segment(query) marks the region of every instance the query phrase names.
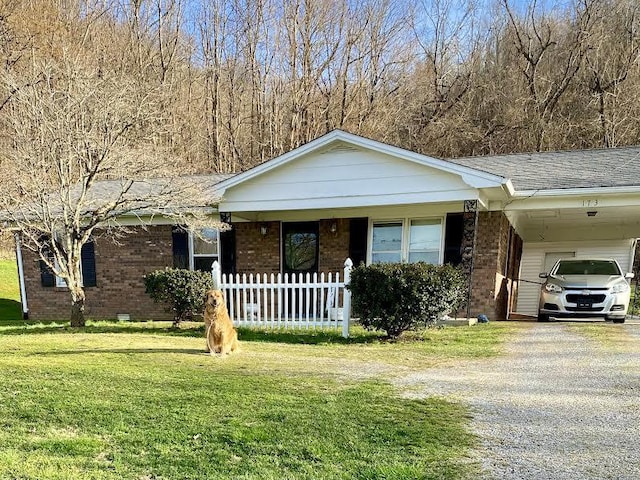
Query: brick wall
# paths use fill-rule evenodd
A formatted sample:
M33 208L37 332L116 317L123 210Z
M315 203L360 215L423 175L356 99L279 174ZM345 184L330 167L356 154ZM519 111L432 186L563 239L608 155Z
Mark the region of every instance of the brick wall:
M115 319L118 313L128 313L133 320L156 319L171 319L171 314L164 311L164 307L151 301L144 289L143 275L151 271L173 265L171 226L153 226L146 229L138 229L121 240L121 245L115 245L107 239L97 239L95 246L97 286L86 289L86 317L90 319ZM51 287L45 288L41 286L39 263L36 255L23 248L23 257L26 289L30 320L68 320L71 304L70 296L66 288Z
M344 263L349 254L350 224L349 219L329 219L320 221L319 240L319 271L327 273L332 272L340 272L341 276L344 268ZM331 233L331 226L334 222L336 226L336 231Z
M479 212L472 278L471 315L475 316L482 313L487 315L492 320L506 319L509 297L510 279L504 275L506 265L508 261L509 239L511 227L507 218L502 212Z
M238 273L279 273L281 268L280 222L245 222L233 224L236 234L236 268ZM327 219L319 221L319 272L342 272L349 252L349 219ZM263 236L260 231L261 226L267 226L267 235ZM336 231L331 233L331 226L335 221Z
M233 226L236 232L236 269L238 273L280 273L280 222L248 222L246 223L234 223ZM267 227L267 234L263 236L259 228L263 225Z

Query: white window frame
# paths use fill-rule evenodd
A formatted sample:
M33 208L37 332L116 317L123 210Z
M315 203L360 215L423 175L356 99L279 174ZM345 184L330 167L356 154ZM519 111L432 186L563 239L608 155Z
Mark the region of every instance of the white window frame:
M195 254L195 237L193 233L189 232L188 238L189 262L189 269L193 271L195 268L195 258L212 257L216 258L211 262L216 261L220 262L221 254L220 231L218 229L214 229L216 232L217 254Z
M401 256L401 263L408 263L409 255L410 236L411 224L412 221L430 220L435 220L439 221L441 230L439 250L438 261L438 266L444 263L444 250L445 220L445 216L438 216L424 217L420 216L418 217L411 217L384 219L376 219L370 218L368 230L367 255L367 265L372 264L373 232L374 226L383 224L398 223L402 223Z

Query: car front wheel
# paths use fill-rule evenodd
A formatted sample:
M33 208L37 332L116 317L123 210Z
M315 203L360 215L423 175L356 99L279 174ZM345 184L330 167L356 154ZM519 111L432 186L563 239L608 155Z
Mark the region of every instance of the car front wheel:
M621 317L611 317L607 316L606 319L606 320L610 320L614 323L616 323L620 324L625 323L626 318L625 317L619 318Z
M550 317L549 316L548 314L538 313L537 320L540 322L548 322Z

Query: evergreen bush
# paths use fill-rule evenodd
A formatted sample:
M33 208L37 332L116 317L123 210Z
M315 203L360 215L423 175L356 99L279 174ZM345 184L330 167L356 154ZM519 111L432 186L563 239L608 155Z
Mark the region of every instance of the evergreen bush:
M145 291L155 302L167 304L167 310L174 312L174 326L178 327L181 321L192 319L194 314L204 310L204 298L207 291L213 287L213 281L210 273L198 271L192 271L184 269L167 268L154 271L144 276Z
M420 262L411 264L395 263L385 263L359 266L352 269L349 289L352 293L352 306L354 314L365 328L385 331L389 337L396 338L404 331L417 329L434 323L444 315L456 310L464 299L466 281L463 272L458 268L448 265L435 265Z

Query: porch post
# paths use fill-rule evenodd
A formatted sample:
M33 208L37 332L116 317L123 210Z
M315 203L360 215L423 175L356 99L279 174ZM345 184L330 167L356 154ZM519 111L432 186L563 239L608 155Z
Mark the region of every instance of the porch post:
M349 327L351 312L351 293L346 287L350 282L350 277L353 264L352 260L348 257L344 263L344 283L345 285L343 301L343 312L342 335L345 339L349 337Z
M464 200L463 227L463 240L462 263L463 269L467 277L466 317L470 318L472 294L472 283L473 265L475 253L475 247L477 235L478 221L478 200Z

